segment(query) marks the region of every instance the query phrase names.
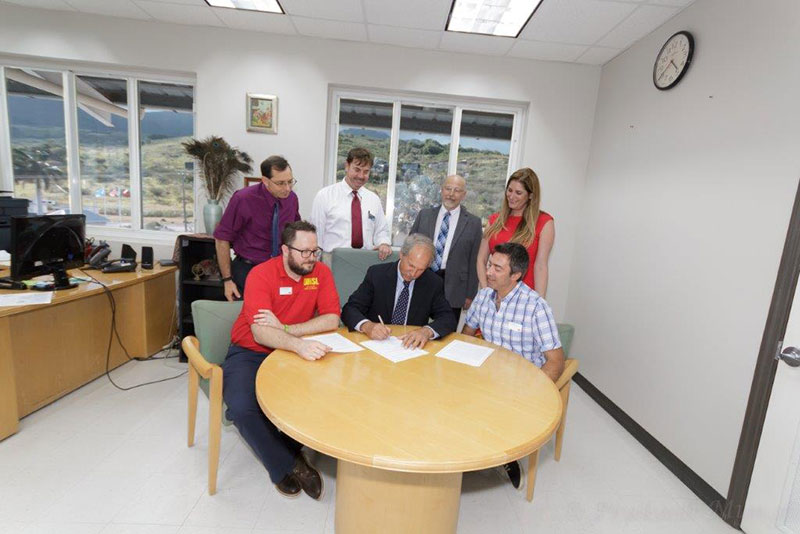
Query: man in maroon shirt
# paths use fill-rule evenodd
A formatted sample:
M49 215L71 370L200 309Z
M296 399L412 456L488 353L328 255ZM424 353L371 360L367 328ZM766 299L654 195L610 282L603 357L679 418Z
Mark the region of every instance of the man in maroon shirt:
M300 219L297 196L292 190L295 181L287 160L281 156L270 156L261 163L262 181L257 184L236 191L231 198L221 220L214 233L217 256L224 285L225 296L229 301L240 298L244 291L247 275L254 266L280 254L280 234L286 224ZM237 256L231 263L230 256L231 247Z
M271 259L253 268L249 276L241 312L231 330L231 344L222 366L224 376L223 397L228 408L226 415L235 425L244 439L257 454L279 492L287 496L295 496L302 490L316 500L322 496L322 480L319 474L307 461L300 451L302 445L278 430L262 411L256 399L255 379L259 366L273 349L282 349L295 352L301 358L312 361L322 358L331 348L319 342L303 339L306 335L335 330L339 323L339 299L331 270L318 260L321 254L314 226L306 221L288 223L282 234L282 255Z

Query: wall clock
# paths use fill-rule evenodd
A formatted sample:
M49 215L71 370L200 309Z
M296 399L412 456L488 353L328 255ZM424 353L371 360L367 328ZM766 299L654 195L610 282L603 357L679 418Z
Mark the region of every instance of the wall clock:
M662 47L656 58L653 70L653 81L656 88L660 90L667 90L678 84L687 71L692 61L694 46L693 36L688 31L680 31L671 36Z

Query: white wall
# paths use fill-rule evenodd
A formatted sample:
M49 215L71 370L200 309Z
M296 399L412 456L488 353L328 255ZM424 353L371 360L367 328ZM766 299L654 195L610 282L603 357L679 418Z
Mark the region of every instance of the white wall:
M581 358L581 373L720 492L726 494L754 367L800 171L800 70L800 49L795 42L800 30L800 4L794 0L700 0L603 68L582 215L566 318L577 325L573 353ZM656 91L651 81L653 61L665 39L684 28L695 34L696 50L692 66L679 86L667 92Z
M135 21L5 6L0 6L0 53L15 54L196 73L197 135L219 134L259 160L273 153L285 154L300 182L295 189L300 199L301 215L308 216L314 193L322 186L325 152L328 84L340 84L530 102L521 164L535 168L543 183L543 207L556 216L557 241L551 261L552 274L548 296L558 317L563 316L580 198L589 149L599 74L598 67L417 50L387 46ZM243 122L246 92L271 93L279 96L279 135L246 133Z

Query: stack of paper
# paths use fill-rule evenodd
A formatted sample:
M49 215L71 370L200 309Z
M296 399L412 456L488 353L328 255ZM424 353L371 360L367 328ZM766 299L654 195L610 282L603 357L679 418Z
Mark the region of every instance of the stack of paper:
M458 340L454 340L439 351L436 356L442 358L476 367L481 366L494 349L490 347L465 342Z
M363 346L391 361L396 363L417 357L428 353L421 349L407 349L402 346L402 341L394 335L384 340L373 340L361 342Z
M30 292L0 295L0 306L23 306L41 304L47 304L51 303L53 293L49 291L45 292Z
M358 344L354 343L338 333L328 333L304 337L304 339L317 341L331 347L331 352L344 353L358 352L364 350Z

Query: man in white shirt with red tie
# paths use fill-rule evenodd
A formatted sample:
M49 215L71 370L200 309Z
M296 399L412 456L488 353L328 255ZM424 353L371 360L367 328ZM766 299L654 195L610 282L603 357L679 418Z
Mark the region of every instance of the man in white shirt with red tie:
M320 190L313 201L310 221L316 226L320 249L329 254L334 248L362 248L366 250L377 250L381 261L392 253L388 226L379 197L373 192L363 187L368 181L374 158L368 149L354 148L348 152L345 165L345 176L343 180Z

